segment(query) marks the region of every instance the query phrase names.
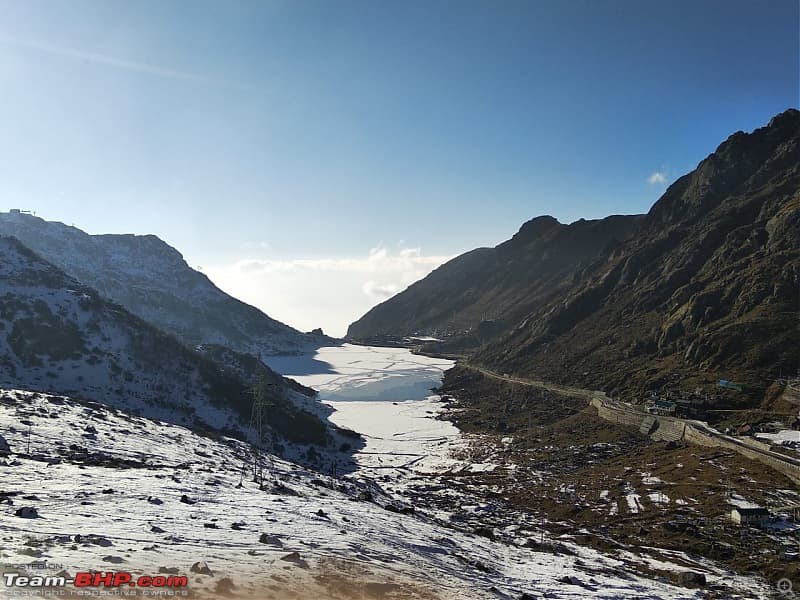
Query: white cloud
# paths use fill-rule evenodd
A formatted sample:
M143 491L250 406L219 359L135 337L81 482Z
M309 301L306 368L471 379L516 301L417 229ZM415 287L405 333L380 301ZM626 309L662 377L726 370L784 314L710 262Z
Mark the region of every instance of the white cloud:
M385 300L396 294L400 291L400 286L392 283L386 284L379 284L373 280L369 280L361 287L364 294L371 298L381 301Z
M279 260L243 259L228 265L206 267L205 272L220 288L242 300L258 307L272 317L302 330L321 327L330 335L343 336L348 324L361 316L371 307L401 291L452 257L437 255L425 255L420 248L405 248L392 252L383 246L371 249L365 256L336 258Z
M649 184L654 185L658 185L666 183L666 176L664 172L659 171L655 171L649 176L647 180Z

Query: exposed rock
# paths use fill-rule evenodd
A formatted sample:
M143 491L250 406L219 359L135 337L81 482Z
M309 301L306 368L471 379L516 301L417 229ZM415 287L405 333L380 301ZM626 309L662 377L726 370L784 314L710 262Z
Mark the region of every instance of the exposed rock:
M276 535L272 535L264 533L262 533L259 538L259 543L266 544L279 547L283 546L282 540Z
M681 585L688 587L705 587L706 583L706 578L705 574L691 571L683 571L675 574L676 581Z
M22 507L17 509L14 514L18 517L31 519L40 517L39 513L37 508L33 507Z
M198 561L193 564L190 568L190 572L202 575L213 575L213 571L209 567L206 562Z
M384 506L385 510L395 513L402 514L414 514L416 509L412 506L393 503L389 503Z
M293 552L280 558L280 560L294 564L301 568L305 569L309 568L308 563L302 558L298 552Z

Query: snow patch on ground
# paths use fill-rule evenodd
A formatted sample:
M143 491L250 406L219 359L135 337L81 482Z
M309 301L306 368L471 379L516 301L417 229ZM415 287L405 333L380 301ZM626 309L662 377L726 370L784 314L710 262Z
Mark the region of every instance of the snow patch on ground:
M62 398L9 391L0 404L0 425L12 449L18 452L28 446L28 427L19 425L22 419L30 423L30 453L6 459L2 489L13 504L1 507L0 534L4 539L2 559L19 563L28 563L33 549L38 558L61 564L69 573L117 565L136 574L150 574L164 566L189 576L193 592L200 597L220 597L215 590L222 577L231 577L240 594L282 597L287 593L303 593L302 597L327 597L333 585L394 584L408 597L475 598L519 597L522 592L556 598L695 598L686 590L633 575L622 561L579 546L569 546L575 555L554 555L498 542L439 524L422 510L405 516L384 508L391 498L373 483L355 478L331 479L274 457L265 491L241 472L250 455L247 446L230 438L208 439L181 427L94 408ZM41 518L27 520L14 515L16 508L36 506ZM199 560L207 563L214 575L190 574L190 567ZM581 583L566 585L559 581L566 573ZM297 563L281 560L293 551L300 555Z

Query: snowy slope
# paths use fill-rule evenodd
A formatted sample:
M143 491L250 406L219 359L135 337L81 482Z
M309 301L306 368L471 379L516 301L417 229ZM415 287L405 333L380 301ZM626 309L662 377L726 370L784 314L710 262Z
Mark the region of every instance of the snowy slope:
M0 393L0 431L16 454L0 461L3 475L0 499L0 537L3 541L1 557L7 564L46 560L73 575L77 570L126 570L151 575L162 569L189 576L190 590L199 597L219 598L232 582L237 597L271 599L377 598L520 599L523 593L535 598L704 598L707 592L682 588L636 575L630 567L638 557L609 557L565 541L558 554L545 553L504 540L493 541L428 514L423 505L413 514L399 514L385 509L394 500L374 483L351 477L332 479L281 460L274 460L274 476L261 491L247 476L240 487L241 465L250 459L247 448L234 439L206 439L181 427L147 420L50 396L8 391ZM764 597L765 589L756 581L727 579L724 573L710 571L711 581L737 585L742 595L728 589L723 597ZM14 513L25 506L37 509L40 518L24 518ZM205 562L212 573L205 575L190 571L197 562ZM521 521L515 529L523 536L531 526Z
M37 253L79 281L89 286L148 322L174 335L191 347L203 344L216 344L256 356L270 354L296 352L311 345L319 344L325 338L302 333L269 317L260 311L222 292L203 274L190 268L179 252L155 236L119 235L90 235L76 228L24 214L0 213L0 235L14 236Z
M0 386L69 394L151 417L182 424L232 432L241 431L241 419L249 419L251 402L243 379L221 369L217 364L182 345L175 339L99 296L96 291L77 282L12 238L0 237ZM273 373L276 400L275 413L281 415L284 429L299 430L298 423L308 424L307 431L325 429L319 419L296 409L288 400L302 397L302 388L294 389ZM304 431L297 431L298 442Z

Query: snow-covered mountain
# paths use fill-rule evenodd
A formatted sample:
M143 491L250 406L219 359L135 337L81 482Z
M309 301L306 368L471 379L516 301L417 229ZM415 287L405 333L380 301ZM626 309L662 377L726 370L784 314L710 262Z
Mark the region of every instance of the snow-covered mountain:
M154 418L194 427L208 428L241 435L249 420L252 402L244 374L224 369L208 357L186 347L174 338L106 299L95 290L70 277L12 237L0 237L0 386L72 395ZM320 418L297 407L312 392L282 378L261 365L270 393L274 398L271 417L273 426L290 440L320 443L325 441L326 427Z
M232 297L220 290L203 274L191 268L177 250L154 235L90 235L79 229L57 222L50 222L24 213L0 213L0 235L14 236L45 259L79 281L91 287L146 321L176 336L191 348L207 344L217 344L242 353L261 355L292 353L329 340L323 336L302 333L269 317L259 310Z

